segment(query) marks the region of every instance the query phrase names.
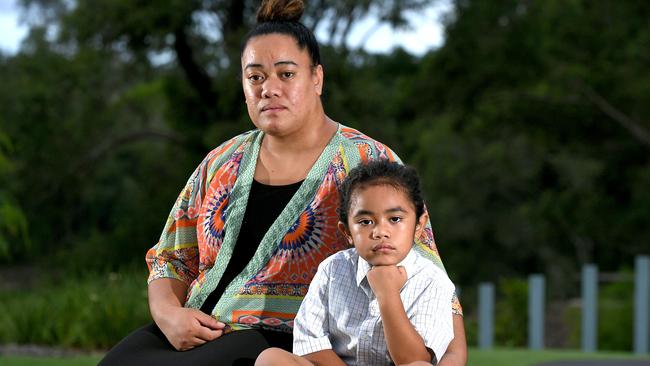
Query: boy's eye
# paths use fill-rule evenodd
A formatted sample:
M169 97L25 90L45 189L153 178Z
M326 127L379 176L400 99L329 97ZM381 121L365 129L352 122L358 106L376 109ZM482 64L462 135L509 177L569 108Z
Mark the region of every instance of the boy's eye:
M402 218L400 217L391 217L390 220L392 223L397 223L402 221Z
M372 224L372 220L368 219L362 219L364 220L360 220L358 223L363 226L371 225Z

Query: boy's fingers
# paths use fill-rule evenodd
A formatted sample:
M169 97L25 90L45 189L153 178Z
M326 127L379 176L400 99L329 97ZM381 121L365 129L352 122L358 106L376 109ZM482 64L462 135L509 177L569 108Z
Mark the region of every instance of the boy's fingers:
M408 278L406 269L402 266L398 266L398 270L402 279L402 281L406 281L407 279Z

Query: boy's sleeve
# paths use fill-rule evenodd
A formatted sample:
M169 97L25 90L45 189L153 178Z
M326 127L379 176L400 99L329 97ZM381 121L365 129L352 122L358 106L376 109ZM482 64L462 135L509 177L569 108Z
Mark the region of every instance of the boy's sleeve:
M328 293L329 271L326 264L332 262L326 261L319 266L318 270L300 307L294 322L293 337L293 353L300 356L327 349L333 349L329 337L328 306Z
M415 304L416 308L415 315L410 319L416 330L422 338L426 347L434 352L437 360L441 359L453 337L453 326L452 311L449 306L454 291L454 287L444 274L445 279L434 278L419 297Z

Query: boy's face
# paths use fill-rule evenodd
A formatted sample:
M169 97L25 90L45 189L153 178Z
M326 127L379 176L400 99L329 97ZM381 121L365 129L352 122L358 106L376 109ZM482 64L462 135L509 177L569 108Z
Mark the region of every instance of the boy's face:
M343 232L350 243L354 245L360 256L373 266L395 265L402 261L410 251L415 235L419 236L426 223L427 217L424 213L418 220L414 205L403 190L385 184L364 186L354 189L350 202L347 227L339 222L339 227Z

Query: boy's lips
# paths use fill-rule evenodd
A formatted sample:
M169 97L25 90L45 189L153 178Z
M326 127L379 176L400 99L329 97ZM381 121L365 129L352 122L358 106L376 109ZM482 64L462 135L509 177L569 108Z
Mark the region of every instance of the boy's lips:
M382 244L378 244L372 247L372 251L378 252L376 251L383 252L387 252L395 250L395 246L394 248L392 245L384 243L380 243Z

